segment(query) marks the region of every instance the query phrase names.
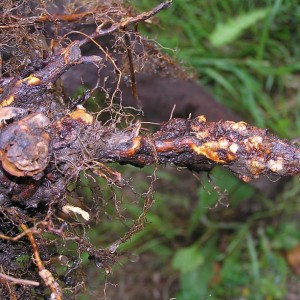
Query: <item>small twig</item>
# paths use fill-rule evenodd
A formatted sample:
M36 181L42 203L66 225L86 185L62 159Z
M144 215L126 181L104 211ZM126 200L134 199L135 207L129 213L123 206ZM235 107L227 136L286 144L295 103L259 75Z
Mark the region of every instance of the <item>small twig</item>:
M176 108L176 104L174 104L170 115L169 122L173 117L173 115Z
M27 18L25 19L14 15L10 15L8 16L16 22L16 23L5 25L1 25L0 28L1 29L17 28L23 26L30 26L34 24L34 23L53 22L65 21L68 22L74 22L85 17L89 15L91 15L95 12L91 12L90 11L86 12L72 14L60 15L53 15L49 14L36 17ZM0 19L4 19L4 15L0 13Z
M60 21L73 22L78 21L78 20L83 18L89 15L93 15L95 13L92 11L88 11L86 12L79 13L60 15L55 15L47 14L49 15L44 15L34 18L34 22L40 23L41 22L47 22L45 21L54 22Z
M17 278L1 273L0 274L0 278L7 281L10 281L16 284L19 284L33 286L39 286L40 284L39 282L30 280L21 279Z
M79 13L63 14L51 14L47 12L47 14L43 14L39 16L35 16L27 18L23 18L15 15L0 14L0 19L3 20L6 18L14 21L15 23L5 25L1 25L0 28L1 29L15 28L23 26L30 26L34 24L34 23L55 22L53 23L60 22L75 22L88 16L92 16L98 13L97 9L92 11L88 11ZM115 10L109 9L111 10L101 12L103 15L107 14L109 11L112 12Z
M44 270L44 266L43 265L39 254L37 245L34 238L33 234L25 224L21 224L21 226L20 226L25 233L26 231L26 234L28 238L30 241L33 251L33 253L35 258L35 262L40 272L43 268Z
M109 28L103 29L102 30L103 24L99 25L95 33L90 36L90 38L96 39L97 38L106 35L110 34L120 29L123 29L129 26L145 21L158 13L162 10L168 8L172 5L172 0L168 0L158 5L150 11L139 14L138 16L126 18L126 19L120 22L112 24ZM88 43L89 43L90 39L85 39L81 41L80 41L79 45L80 47Z
M27 236L29 232L34 233L38 232L36 228L28 228L30 229L25 230L21 233L18 235L14 237L12 237L2 234L0 234L0 239L3 239L12 241L16 241L25 236L26 234Z
M28 230L28 226L24 224L20 224L22 225L20 226L25 233L25 231L27 232L27 236L31 244L35 261L36 266L37 265L39 272L40 277L42 278L45 284L45 285L49 287L52 293L51 295L51 299L60 300L62 300L62 294L61 289L59 285L54 278L51 272L45 268L40 257L40 256L37 245L32 232Z
M125 40L127 53L129 66L131 80L132 94L136 101L138 109L141 109L142 107L142 103L139 98L138 96L137 89L135 73L134 66L132 51L131 46L130 36L128 32L126 32L124 38Z

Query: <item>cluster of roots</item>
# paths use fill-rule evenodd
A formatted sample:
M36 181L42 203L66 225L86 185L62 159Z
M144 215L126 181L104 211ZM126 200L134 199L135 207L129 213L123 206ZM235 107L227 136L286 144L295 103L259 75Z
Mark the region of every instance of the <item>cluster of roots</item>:
M177 67L170 59L161 53L156 45L140 36L137 25L153 16L161 10L170 6L171 2L167 1L149 12L137 15L134 9L123 1L108 0L100 3L93 1L4 1L0 9L0 162L0 250L1 269L0 274L0 299L7 299L60 299L72 297L84 291L85 276L81 260L82 253L86 253L91 261L108 273L118 257L117 250L120 244L127 240L136 232L142 229L147 211L152 204L151 189L142 197L145 201L143 212L136 221L132 220L132 225L125 235L100 248L93 245L89 240L87 230L107 218L105 199L102 190L106 189L105 193L116 211L116 218L123 218L113 187L128 184L119 173L107 166L97 155L105 146L109 138L115 134L114 141L128 140L128 134L117 133L116 126L130 127L133 114L141 113L141 104L136 93L135 72L143 68L154 71ZM85 91L80 97L71 99L64 94L60 77L73 67L87 64L97 69L94 89ZM136 100L136 108L126 110L121 105L121 82L132 84L132 91ZM99 96L107 100L97 103L99 108L92 114L86 112L82 105L90 98L96 103ZM92 195L83 203L80 191L83 177Z

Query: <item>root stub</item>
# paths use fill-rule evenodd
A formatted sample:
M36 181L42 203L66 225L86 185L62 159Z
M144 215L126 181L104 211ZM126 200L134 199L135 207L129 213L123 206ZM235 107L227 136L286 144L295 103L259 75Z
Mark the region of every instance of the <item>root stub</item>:
M231 121L217 122L207 122L202 115L192 120L173 119L163 125L161 129L150 137L139 136L120 144L113 143L110 147L109 151L105 153L103 160L107 156L113 161L135 164L141 166L153 163L156 156L159 163L169 163L180 166L184 166L194 170L207 170L217 164L221 165L229 169L242 180L246 182L257 178L261 175L270 174L275 174L281 176L287 176L296 174L300 172L300 153L299 149L289 142L284 140L279 139L265 130L251 126L244 122L240 122L236 123ZM154 148L157 153L152 153Z

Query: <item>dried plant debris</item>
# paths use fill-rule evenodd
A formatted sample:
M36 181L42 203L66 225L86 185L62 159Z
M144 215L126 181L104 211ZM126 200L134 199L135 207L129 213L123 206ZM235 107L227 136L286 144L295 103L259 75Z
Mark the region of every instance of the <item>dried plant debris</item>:
M211 170L215 165L220 165L230 170L245 182L266 174L275 174L279 176L290 176L300 172L299 149L289 142L279 139L266 130L258 129L243 122L235 123L230 121L208 122L203 115L193 119L169 119L154 135L142 129L140 121L134 121L132 114L113 101L117 95L121 97L120 82L128 77L139 108L135 78L135 72L148 66L165 75L177 68L166 55L162 55L154 44L141 38L137 30L137 24L146 21L171 5L171 1L164 1L148 12L138 14L129 6L120 1L87 2L9 1L5 0L0 10L1 72L0 80L0 263L1 299L26 299L43 298L60 299L80 292L83 273L79 257L84 252L88 254L89 259L108 273L112 265L118 258L118 247L143 228L147 213L153 202L153 184L156 180L155 171L159 164L169 164L188 168L193 171ZM149 190L141 196L144 202L141 214L134 220L126 233L106 247L95 248L88 238L87 228L100 220L99 214L106 214L105 209L99 203L103 198L99 178L109 187L117 218L123 218L114 188L124 188L129 185L119 172L108 166L109 162L134 165L139 167L154 164L154 172L149 184ZM60 77L74 66L93 65L99 71L96 86L78 99L65 99L60 84ZM91 185L93 203L83 203L69 186L79 184L82 173ZM97 88L105 92L106 100L97 113L90 113L81 105L89 96L93 96ZM109 64L115 85L112 91L106 85L107 76L104 71ZM95 44L95 53L85 54L85 47ZM110 48L105 47L106 39L112 40ZM58 275L62 265L66 270L64 275ZM89 33L84 31L90 24L92 29ZM67 251L70 241L74 250ZM102 115L106 115L105 121L101 121Z

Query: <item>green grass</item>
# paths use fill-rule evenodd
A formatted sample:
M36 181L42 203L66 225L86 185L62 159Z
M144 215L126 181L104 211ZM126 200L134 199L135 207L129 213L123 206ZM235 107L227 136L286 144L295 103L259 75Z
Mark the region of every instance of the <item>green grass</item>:
M275 199L268 199L226 173L216 169L213 185L203 179L199 187L197 204L192 203L187 195L177 203L186 214L187 221L179 223L177 215L162 212L174 211L174 195L156 192L156 204L149 218L152 222L146 228L145 236L165 250L164 255L156 254L168 265L171 260L173 269L178 272L181 287L176 299L201 299L210 295L209 299L284 299L287 292L287 279L293 275L282 254L300 243L299 226L296 216L300 213L299 193L299 178L295 177ZM174 58L195 71L201 84L207 88L221 103L233 110L247 121L259 127L269 128L275 133L284 138L292 138L300 135L300 84L299 76L300 64L300 6L297 0L251 1L228 0L220 1L202 1L174 0L172 8L159 14L159 26L145 26L141 28L144 35L157 39ZM244 206L251 195L255 205L259 204L259 209L246 215L243 220L238 220L234 214ZM211 209L221 196L212 188L217 185L221 191L226 191L229 208L219 205L217 209ZM138 7L140 11L149 9L160 1L139 0L130 2ZM172 240L179 235L184 235L184 242L175 249ZM136 238L134 245L135 250L143 239ZM153 251L154 247L150 246L142 251ZM225 239L224 246L220 250L220 241ZM214 271L215 266L219 268L218 272ZM189 205L194 207L191 212ZM175 52L166 49L175 49Z
M197 191L188 191L184 194L156 190L155 196L156 201L148 216L148 223L145 228L120 247L120 251L133 251L137 254L148 252L154 253L157 261L162 267L161 272L176 274L180 287L178 294L171 296L181 300L188 299L232 299L267 300L284 299L287 292L287 280L293 275L282 255L300 243L299 222L300 202L296 199L300 196L299 178L295 177L286 185L284 191L273 199L269 199L221 169L215 169L212 174L212 182L203 175ZM202 84L223 104L233 110L247 121L260 127L268 128L285 139L300 136L300 46L300 6L296 0L266 0L262 1L218 0L173 0L172 8L162 12L156 17L159 21L158 26L139 26L140 30L147 36L157 39L175 59L194 70ZM100 245L110 244L105 233L110 232L113 239L127 231L129 223L104 221L95 231L90 233L93 240ZM133 206L123 193L128 220L136 218L142 209L135 203ZM129 1L141 11L151 8L161 1L135 0ZM176 186L180 184L176 176L171 176L165 170L160 170L158 176L167 184ZM147 184L141 178L133 181L136 189L147 190ZM128 167L126 172L128 177L136 177L135 172L144 172ZM191 199L190 194L197 195L197 201ZM107 207L108 211L113 213L113 207ZM168 48L177 50L169 52ZM248 207L248 212L242 211ZM150 174L149 169L145 174Z
M147 218L148 222L143 230L138 233L118 249L122 253L133 253L137 256L150 251L155 257L153 264L160 266L160 272L168 274L176 274L180 287L178 295L169 295L181 299L203 299L211 294L210 299L218 300L227 299L283 299L287 291L287 278L292 275L282 254L300 243L299 225L296 219L292 220L295 213L300 211L300 203L294 195L299 195L298 179L294 178L286 187L284 192L275 199L271 200L257 194L252 187L246 184L241 184L235 177L230 177L220 169L215 169L211 175L213 183L205 175L201 176L201 186L193 193L199 195L196 203L190 198L188 193L176 193L157 191L154 196L156 201ZM115 220L104 222L90 233L93 243L102 247L108 243L107 232L112 236L112 241L129 229L123 223ZM180 185L180 180L175 176L170 176L167 170L159 170L158 175L165 185L176 186ZM141 208L132 202L122 206L125 210L128 221L137 217ZM252 212L244 213L240 211L249 198L256 206L260 201L260 207ZM143 180L135 181L135 188L140 191L147 189L147 185ZM123 176L137 177L134 167L129 167ZM228 195L216 206L220 198L220 194L224 194ZM150 169L144 172L146 176L151 173ZM126 260L116 267L122 268ZM229 207L225 206L227 202L231 203ZM106 194L108 202L110 196ZM125 199L127 194L122 194ZM215 186L219 187L216 192ZM106 188L102 185L104 192Z

